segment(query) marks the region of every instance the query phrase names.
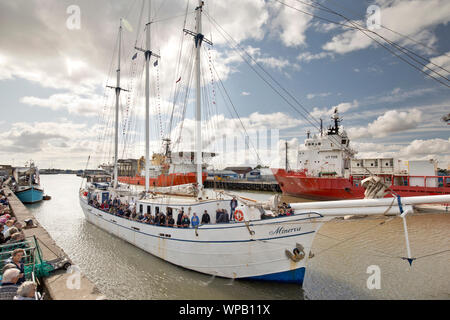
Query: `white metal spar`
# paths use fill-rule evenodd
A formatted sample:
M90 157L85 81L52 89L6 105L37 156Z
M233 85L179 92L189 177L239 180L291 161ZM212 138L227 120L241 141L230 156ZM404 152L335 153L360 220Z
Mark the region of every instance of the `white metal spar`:
M145 189L147 193L149 190L149 179L150 157L150 110L149 112L150 104L150 61L152 56L159 58L161 57L159 55L155 54L151 51L151 43L150 39L151 33L150 34L151 16L151 0L148 0L148 22L146 25L146 49L135 47L135 49L144 53L146 62L146 83L145 88L146 95L145 124L146 128L145 139L146 150L145 161Z
M293 210L300 210L329 209L334 209L339 208L343 209L354 208L380 207L397 206L398 204L398 198L384 198L380 199L371 199L351 200L329 201L318 202L296 203L289 204ZM434 204L443 203L450 203L450 194L446 195L421 196L413 197L401 197L400 201L402 205ZM360 213L364 215L364 212Z
M119 36L118 60L117 79L116 86L115 91L116 89L116 97L115 120L115 145L114 168L114 181L113 185L116 190L118 182L118 137L119 115L120 93L120 74L121 52L121 46L122 24L122 19L120 19Z
M146 85L145 89L146 95L145 124L146 130L145 143L146 147L145 164L145 191L148 192L149 190L149 175L150 157L149 142L150 138L149 119L149 107L150 83L149 66L151 55L147 53L150 52L150 36L151 14L151 0L148 0L148 22L146 26L146 50L145 54L146 66Z
M201 124L201 81L200 83L201 75L201 49L202 41L201 37L202 27L202 12L203 0L198 0L199 5L196 9L196 20L197 24L196 29L197 34L195 39L196 49L196 67L195 65L196 73L196 150L197 172L197 182L199 192L202 188L203 181L202 178L202 147Z

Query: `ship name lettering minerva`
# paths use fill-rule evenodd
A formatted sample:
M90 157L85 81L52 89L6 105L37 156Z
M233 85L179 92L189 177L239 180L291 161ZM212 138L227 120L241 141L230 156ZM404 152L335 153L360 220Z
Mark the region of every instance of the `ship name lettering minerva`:
M285 227L279 226L278 228L274 230L269 232L269 235L285 234L287 233L298 232L301 230L301 227L292 228L288 229L283 228Z

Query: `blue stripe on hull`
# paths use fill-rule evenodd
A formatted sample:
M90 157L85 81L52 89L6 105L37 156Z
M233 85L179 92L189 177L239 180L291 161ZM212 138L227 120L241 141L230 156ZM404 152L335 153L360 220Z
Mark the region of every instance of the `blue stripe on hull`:
M304 277L305 273L305 267L282 272L263 275L245 278L245 279L252 280L274 281L279 282L292 283L303 284Z
M16 195L22 203L34 203L39 202L43 200L43 192L44 191L33 188L17 193L16 194Z

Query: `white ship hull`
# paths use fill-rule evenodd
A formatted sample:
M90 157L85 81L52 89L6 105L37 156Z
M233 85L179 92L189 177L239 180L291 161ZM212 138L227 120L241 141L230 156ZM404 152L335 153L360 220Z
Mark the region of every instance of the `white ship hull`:
M314 221L321 216L315 213L307 214L298 214L291 216L249 222L249 229L245 223L234 222L225 224L213 224L199 226L197 230L193 228L174 228L145 224L110 214L88 205L86 198L80 195L80 203L87 220L98 227L130 243L155 256L174 264L188 269L215 276L236 279L252 279L302 283L304 276L307 259L316 232L324 221ZM297 262L287 256L286 250L292 252L298 243L304 247L304 258ZM249 230L255 231L252 236Z

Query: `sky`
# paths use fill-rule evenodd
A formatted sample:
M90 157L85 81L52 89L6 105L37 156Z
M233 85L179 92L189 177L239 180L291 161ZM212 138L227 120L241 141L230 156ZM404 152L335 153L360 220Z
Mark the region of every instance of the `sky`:
M436 159L440 168L447 168L450 162L450 126L440 118L450 112L449 72L450 68L450 2L445 0L279 0L207 0L204 7L203 33L214 45L203 43L202 60L205 145L218 136L249 135L266 130L276 133L277 139L289 141L291 152L303 143L308 130L317 134L317 122L321 117L327 127L336 106L343 119L342 125L351 139L351 147L358 151L357 157L397 157L404 160ZM132 61L136 46L143 47L148 8L142 9L142 0L14 0L0 0L0 163L20 166L32 158L40 168L92 168L112 158L112 125L115 92L105 86L115 86L119 18L124 18L121 63L121 87L130 91L121 93L120 126L120 157L141 157L144 153L144 108L143 55ZM151 50L160 56L157 66L151 65L151 151L159 151L161 138L169 132L174 142L179 136L192 143L189 133L194 127L194 94L183 95L192 82L189 76L193 46L192 37L183 33L183 27L194 31L196 1L174 0L152 0ZM348 27L350 23L345 18L360 26L369 27L379 35L400 46L409 56L397 52L398 57L362 32ZM267 154L262 146L252 145L253 154ZM269 156L261 156L263 165L276 166ZM225 152L225 163L238 165L241 159L230 159ZM340 14L336 15L319 9L319 4ZM370 6L376 6L377 12L368 17L367 13ZM172 131L168 124L175 104ZM221 147L215 146L212 151L220 153ZM424 64L412 63L412 57ZM439 82L426 75L433 75Z

